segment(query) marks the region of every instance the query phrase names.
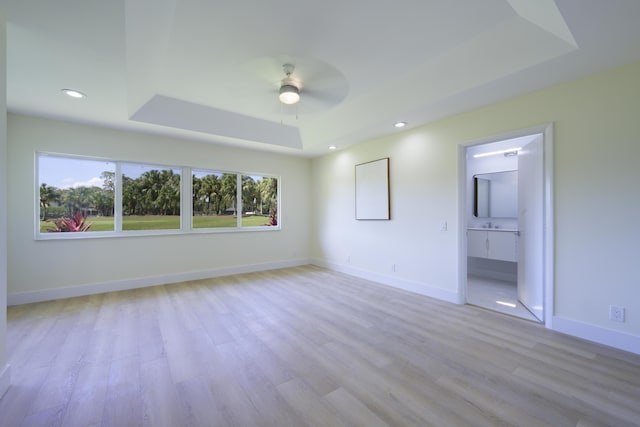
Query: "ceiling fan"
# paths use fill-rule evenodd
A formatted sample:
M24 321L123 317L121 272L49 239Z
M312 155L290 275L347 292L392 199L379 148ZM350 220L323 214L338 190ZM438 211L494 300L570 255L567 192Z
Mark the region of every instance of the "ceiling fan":
M243 93L252 93L253 108L260 108L263 113L268 111L280 115L284 114L307 115L326 111L340 104L346 97L349 91L349 86L345 77L337 68L325 62L305 57L294 57L288 56L272 57L255 58L243 64L242 70L252 76L243 80ZM278 107L274 108L273 100L277 102Z

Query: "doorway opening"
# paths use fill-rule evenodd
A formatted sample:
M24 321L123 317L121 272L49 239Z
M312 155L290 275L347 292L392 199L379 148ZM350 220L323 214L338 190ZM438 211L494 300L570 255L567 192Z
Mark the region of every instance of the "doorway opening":
M533 321L545 323L550 327L553 298L552 285L551 162L552 126L547 126L463 145L460 150L462 163L461 190L461 213L464 241L461 247L462 295L466 303Z

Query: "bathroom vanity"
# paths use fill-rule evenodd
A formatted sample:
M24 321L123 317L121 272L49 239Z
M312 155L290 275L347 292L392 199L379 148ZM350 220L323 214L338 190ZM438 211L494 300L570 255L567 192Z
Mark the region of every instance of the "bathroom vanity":
M508 229L468 228L468 247L467 255L473 257L506 261L517 262L517 247L518 231L514 229Z

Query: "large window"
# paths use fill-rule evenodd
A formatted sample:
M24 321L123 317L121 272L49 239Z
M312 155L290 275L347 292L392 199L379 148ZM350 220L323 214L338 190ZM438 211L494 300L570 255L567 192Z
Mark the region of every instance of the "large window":
M194 170L192 183L193 207L192 227L196 229L207 228L271 227L278 227L278 179L273 177L200 170Z
M40 232L86 231L91 232L114 230L114 208L115 174L116 166L113 162L79 158L51 156L41 153L38 158L38 197L39 215L38 219Z
M143 230L180 229L181 183L181 169L128 163L123 163L121 167L122 185L122 230Z
M264 225L273 226L277 226L277 211L278 189L278 183L277 178L253 175L242 175L242 203L243 209L242 222L242 226L260 226Z
M219 228L233 228L237 227L237 174L210 171L194 170L192 176L193 211L192 222L193 229Z
M230 231L244 229L279 229L278 194L279 179L275 177L208 170L193 169L188 167L151 165L39 153L37 157L37 173L38 179L36 236L42 238L88 237L86 233L68 233L73 232L92 232L91 235L138 235L198 231ZM190 175L192 180L183 180ZM183 196L191 193L191 198Z

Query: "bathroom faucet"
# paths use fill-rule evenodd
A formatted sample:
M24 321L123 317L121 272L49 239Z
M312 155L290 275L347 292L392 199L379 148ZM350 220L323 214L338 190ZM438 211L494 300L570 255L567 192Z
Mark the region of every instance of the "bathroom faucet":
M487 222L486 226L488 227L486 228L492 228L492 222Z

